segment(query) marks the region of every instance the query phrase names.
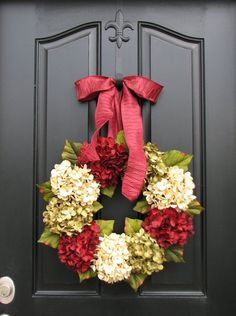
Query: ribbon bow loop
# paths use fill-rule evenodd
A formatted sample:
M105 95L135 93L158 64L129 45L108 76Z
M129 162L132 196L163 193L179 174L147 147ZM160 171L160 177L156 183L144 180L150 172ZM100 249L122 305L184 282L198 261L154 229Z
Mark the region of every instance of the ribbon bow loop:
M79 79L75 82L77 95L77 99L82 102L91 101L89 100L95 99L100 92L108 90L114 87L115 86L115 82L113 78L110 78L102 76L90 76Z
M163 86L155 82L154 81L142 76L126 76L123 81L126 86L131 90L139 97L143 99L147 100L153 103L155 103L163 87Z
M143 186L146 173L146 159L143 147L143 128L141 110L137 100L134 94L141 98L148 100L155 103L163 87L163 86L147 78L140 76L128 76L123 79L123 87L120 95L115 85L115 79L101 76L91 76L81 79L75 82L77 95L78 100L84 102L98 97L96 111L95 115L96 129L92 137L90 144L86 144L86 147L80 157L81 161L95 161L100 159L96 151L96 146L98 134L103 125L108 122L108 136L114 137L119 130L124 129L126 142L129 149L129 156L126 171L122 183L122 194L132 201L138 198Z

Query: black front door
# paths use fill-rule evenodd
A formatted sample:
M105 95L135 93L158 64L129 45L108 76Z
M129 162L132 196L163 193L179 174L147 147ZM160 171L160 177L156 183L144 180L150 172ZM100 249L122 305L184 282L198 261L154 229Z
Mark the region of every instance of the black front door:
M8 305L0 305L0 312L15 316L45 316L86 315L111 316L145 315L208 316L234 315L236 308L234 296L235 272L234 221L235 217L233 189L235 185L235 104L236 68L235 53L236 49L235 28L236 7L233 2L199 1L100 1L61 1L1 2L0 7L0 172L0 277L4 275L10 276L16 284L16 296L14 302ZM206 209L206 213L195 220L195 235L186 248L185 264L168 264L164 271L149 278L137 294L126 284L107 285L94 280L79 284L77 276L59 263L55 250L36 244L42 229L42 211L44 206L36 191L36 184L47 180L54 164L59 161L65 138L80 142L90 138L94 130L94 102L77 103L73 82L85 76L97 74L108 76L144 75L164 85L164 89L156 105L144 102L142 106L145 140L155 142L162 151L175 148L195 155L192 170L196 183L196 192ZM135 217L131 204L118 192L112 200L103 198L102 218L115 218L118 232L123 226L125 216ZM121 29L106 27L108 21L122 26L122 18L133 27ZM126 41L121 40L120 31L127 37Z

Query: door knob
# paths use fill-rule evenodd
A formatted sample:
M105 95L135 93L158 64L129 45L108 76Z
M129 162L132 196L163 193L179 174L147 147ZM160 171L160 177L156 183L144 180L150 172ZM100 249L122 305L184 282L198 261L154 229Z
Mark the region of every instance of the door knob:
M12 302L14 298L15 294L15 287L14 283L12 279L8 277L4 277L0 278L0 303L4 304L8 304Z

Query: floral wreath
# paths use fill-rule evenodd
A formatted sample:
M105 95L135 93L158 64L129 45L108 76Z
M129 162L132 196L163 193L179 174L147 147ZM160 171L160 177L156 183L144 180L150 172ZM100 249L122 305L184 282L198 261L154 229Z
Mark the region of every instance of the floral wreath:
M188 169L192 156L177 150L172 150L165 152L159 151L157 145L150 142L143 145L136 134L142 131L141 113L133 92L139 96L155 102L160 93L162 86L147 78L135 76L124 78L122 96L117 91L114 79L100 76L93 76L81 79L75 82L79 101L86 101L95 95L91 88L100 93L98 100L96 114L96 130L89 145L86 141L82 144L66 140L62 155L62 162L55 165L51 173L50 181L37 185L44 199L48 203L43 214L44 230L38 242L57 249L59 260L79 275L80 281L96 277L105 282L110 283L125 281L136 291L143 283L146 277L163 270L165 262L183 262L184 247L189 237L194 235L193 216L200 214L203 209L194 194L195 185ZM98 219L97 212L104 207L98 200L101 194L112 198L120 178L122 182L122 194L131 200L137 200L134 210L140 214L138 219L125 218L124 233L120 234L113 232L114 220L108 220ZM138 116L134 121L136 127L132 129L132 124L129 120L131 116L125 116L121 109L131 102L136 108ZM109 124L108 137L99 137L98 133L101 127L108 122ZM146 83L140 86L142 90L150 91L155 97L148 95L143 96L137 89L137 84ZM112 116L107 118L105 108L106 104L110 105ZM132 152L141 159L136 159L136 170L132 158ZM130 138L133 134L137 136L133 144ZM125 128L117 133L120 126ZM117 110L121 108L120 117ZM142 155L146 158L143 164ZM143 176L142 172L142 166L145 172ZM119 127L118 120L122 121ZM131 127L132 134L128 133ZM101 119L98 114L103 114Z

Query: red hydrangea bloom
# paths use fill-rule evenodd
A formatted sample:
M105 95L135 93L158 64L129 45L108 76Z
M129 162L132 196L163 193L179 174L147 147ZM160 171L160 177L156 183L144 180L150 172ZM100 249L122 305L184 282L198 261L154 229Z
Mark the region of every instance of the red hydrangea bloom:
M58 256L61 262L65 264L68 268L72 269L76 272L82 273L87 271L91 265L91 261L94 259L94 255L96 247L99 243L99 226L94 222L89 226L87 225L83 227L82 232L75 236L70 237L65 235L62 235L59 240L58 251Z
M96 150L100 159L101 160L89 162L90 161L81 160L80 155L78 158L78 165L82 165L86 164L91 170L91 172L94 176L96 181L100 184L102 188L104 188L112 186L116 186L118 181L118 177L123 175L126 163L128 158L128 154L123 144L116 144L114 139L111 137L100 137L97 143ZM86 149L87 145L85 142L81 148L81 153Z
M185 212L178 212L172 208L168 208L161 210L153 208L155 209L150 209L149 214L145 219L143 223L143 227L158 243L162 248L167 248L173 245L179 245L183 246L187 241L188 237L192 236L194 232L193 231L193 224L191 216Z

